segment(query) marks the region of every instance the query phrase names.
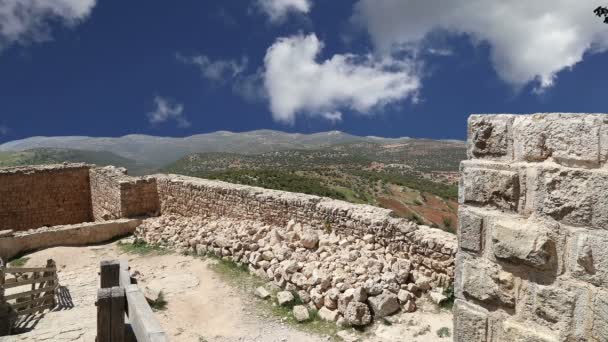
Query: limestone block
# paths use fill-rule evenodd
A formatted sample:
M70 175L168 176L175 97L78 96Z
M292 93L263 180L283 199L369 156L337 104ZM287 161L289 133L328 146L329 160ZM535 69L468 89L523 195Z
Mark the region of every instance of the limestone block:
M459 290L466 296L472 297L481 302L493 305L502 305L508 307L515 307L515 280L513 275L507 272L501 270L499 266L482 259L472 259L470 260L463 260L461 265L460 284Z
M535 222L529 222L525 220L507 219L502 219L491 222L492 250L493 255L498 259L517 264L521 263L538 268L546 268L551 266L550 261L556 254L554 241L550 238L546 228L541 223Z
M511 154L512 138L510 132L515 115L471 115L468 120L468 135L467 154L469 158L510 158Z
M295 298L294 297L292 293L288 291L282 291L277 293L277 301L279 305L284 306L289 304L293 302Z
M544 286L538 285L534 298L534 313L540 320L545 321L548 326L556 327L554 325L563 321L568 326L573 315L577 294L569 289L561 286L559 284L552 286Z
M537 162L551 158L562 165L597 167L599 163L600 149L600 129L604 115L552 114L537 114L529 116L517 116L513 122L513 136L514 156L516 160Z
M508 320L504 322L503 321L501 335L498 341L503 342L558 342L558 338L548 329L544 329L538 326L525 322L517 322L510 320Z
M482 243L483 239L482 234L482 226L483 220L482 216L475 214L471 210L464 206L460 206L458 215L459 217L459 226L458 233L459 245L462 249L474 252L480 252L482 248Z
M397 296L395 294L385 290L380 295L368 298L369 303L372 311L376 317L384 317L394 313L400 309L400 307Z
M454 342L464 342L477 341L482 342L487 341L487 320L488 314L486 310L482 308L458 299L455 302L453 311L454 323Z
M462 173L461 172L460 198L461 204L471 203L481 205L489 205L501 209L505 209L513 211L517 209L519 197L519 180L518 173L513 171L488 169L475 167L475 163L465 161L461 163Z
M570 243L569 267L572 275L576 278L598 286L608 287L608 232L605 231L577 230L573 234Z
M303 322L308 320L310 318L308 309L303 305L295 305L293 309L293 315L295 319L299 322Z
M608 291L599 291L596 296L592 310L593 310L593 325L592 329L591 334L594 339L593 341L608 341Z
M527 200L532 206L531 210L541 215L549 216L558 221L579 226L590 226L604 229L608 229L608 189L608 173L604 170L592 170L570 169L551 167L541 167L537 172L536 179L531 181L536 189L533 196Z
M345 311L344 317L345 317L348 323L354 326L364 326L371 323L372 318L369 307L364 303L354 301L349 303Z

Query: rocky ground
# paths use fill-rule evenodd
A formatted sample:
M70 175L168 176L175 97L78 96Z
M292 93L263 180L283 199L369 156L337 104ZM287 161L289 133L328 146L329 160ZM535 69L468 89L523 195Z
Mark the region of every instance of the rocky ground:
M437 285L435 274L423 265L416 266L421 258L414 249L409 253L407 248L400 250L376 240L374 235L368 234L362 237L341 235L329 229L317 229L290 220L285 228L270 226L256 221L195 217L163 216L146 220L136 231L136 237L154 245L160 245L197 255L211 255L242 264L261 279L269 281L288 296L292 293L298 296L305 306L302 310L317 311L324 320L335 322L342 327L347 326L362 327L397 312L415 312L417 299L430 290L437 303L448 298L443 295L444 289Z
M51 312L19 322L21 334L0 338L1 342L16 341L93 341L95 334L95 300L98 278L98 265L101 260L119 258L128 260L142 287L149 290L161 289L167 302L166 308L155 313L173 341L197 342L208 341L324 341L344 339L350 341L450 341L449 337L439 338L437 332L442 328L448 328L451 334L451 313L439 310L430 301L418 300L418 310L413 313L402 313L391 316L361 331L350 329L338 330L326 329L321 323L315 322L300 324L293 322L293 317L281 316L285 312L274 310L270 299L259 299L254 294L255 286L241 286L248 279L225 274L214 259L172 254L150 254L144 255L127 253L115 243L79 248L58 247L30 254L27 265L43 265L48 258L53 258L58 265L61 290L60 307Z

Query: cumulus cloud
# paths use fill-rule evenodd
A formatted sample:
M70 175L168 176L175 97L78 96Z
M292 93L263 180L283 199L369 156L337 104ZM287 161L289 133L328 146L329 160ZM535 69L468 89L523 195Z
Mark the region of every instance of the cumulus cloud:
M202 76L208 80L223 83L234 78L243 72L247 68L248 60L245 56L240 61L232 60L212 60L205 55L187 56L177 53L176 57L179 61L188 64L194 65L199 69Z
M257 4L260 9L267 15L270 21L274 23L278 23L283 22L290 13L303 13L305 14L310 12L312 5L311 0L257 0Z
M593 5L585 1L573 0L538 0L532 1L510 0L498 1L476 0L360 0L356 5L354 19L366 27L377 49L383 52L412 47L420 44L430 33L438 30L459 34L467 34L475 42L487 42L491 48L491 59L498 75L507 82L517 87L536 81L540 89L550 87L554 82L558 72L573 66L582 60L585 52L605 51L608 47L608 31L605 26L592 17Z
M149 122L152 124L158 124L166 122L170 120L174 120L179 127L185 128L190 126L190 122L187 120L183 114L184 106L178 103L172 103L172 101L166 98L159 96L154 97L154 102L156 107L154 111L147 114Z
M15 43L26 44L32 42L39 42L51 39L51 34L49 25L49 21L58 21L68 26L74 25L82 21L88 17L96 3L96 0L0 0L0 49L4 48L11 44Z
M269 99L271 112L275 120L286 123L293 123L298 114L322 117L332 121L340 120L342 116L339 110L344 107L364 114L387 104L415 96L420 84L415 72L413 63L409 61L398 61L389 57L377 58L369 55L361 56L346 54L337 54L324 61L317 61L318 56L324 46L313 33L307 36L299 35L278 39L266 52L264 82Z

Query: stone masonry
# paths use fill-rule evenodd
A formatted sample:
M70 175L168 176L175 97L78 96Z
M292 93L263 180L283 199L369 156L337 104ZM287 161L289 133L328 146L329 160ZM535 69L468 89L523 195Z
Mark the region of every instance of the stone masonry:
M457 240L453 234L394 217L390 210L367 205L358 205L327 198L175 175L156 175L144 177L129 177L124 169L110 166L99 168L81 163L38 167L10 168L0 171L0 191L8 196L0 207L0 212L9 218L0 234L0 245L4 244L4 255L9 257L20 251L61 244L74 244L122 235L127 231L113 221L122 218L149 217L136 230L137 237L148 242L198 254L211 253L249 266L251 271L273 282L283 290L299 294L302 300L319 311L320 316L343 324L366 325L375 317L382 317L400 310L411 311L416 309L415 298L430 290L439 291L453 286ZM93 221L107 221L102 224L90 223L63 227L59 225ZM14 215L16 204L21 204L22 215ZM31 194L39 195L48 201L40 203ZM17 180L13 184L5 179Z
M594 114L537 114L533 115L472 115L468 122L468 160L461 163L459 246L455 284L456 301L454 309L454 340L459 342L480 341L564 342L569 341L608 341L608 115Z
M16 231L45 226L86 222L92 220L89 184L89 166L82 164L68 164L63 165L24 167L0 169L0 230L11 229Z
M109 166L107 167L90 169L90 183L92 202L92 212L95 220L109 220L127 217L133 217L150 215L154 215L158 213L159 207L158 195L155 178L146 177L132 177L127 175L126 169Z
M452 285L456 249L456 236L440 230L418 225L407 220L392 217L390 210L366 205L360 205L314 196L174 175L156 175L162 217L147 219L136 231L136 237L147 242L198 255L210 254L248 266L250 272L272 283L288 301L295 294L311 309L318 311L321 318L343 325L360 326L370 324L372 319L387 316L400 310L408 312L416 310L416 298L432 289L439 292Z

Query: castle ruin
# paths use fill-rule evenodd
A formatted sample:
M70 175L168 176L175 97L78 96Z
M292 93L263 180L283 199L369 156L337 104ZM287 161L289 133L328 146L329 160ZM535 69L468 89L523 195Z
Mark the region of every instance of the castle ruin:
M468 125L468 159L461 164L459 223L458 236L392 216L390 210L313 196L174 175L128 176L123 169L75 164L3 169L0 173L0 254L4 258L52 244L89 243L132 232L140 239L194 254L213 254L248 266L250 271L296 293L326 319L364 326L373 318L399 310L414 311L416 296L423 292L454 287L456 298L454 309L454 341L520 341L541 342L574 341L608 341L608 163L608 120L606 115L538 114L534 115L471 115ZM48 238L35 238L41 234L50 234Z

